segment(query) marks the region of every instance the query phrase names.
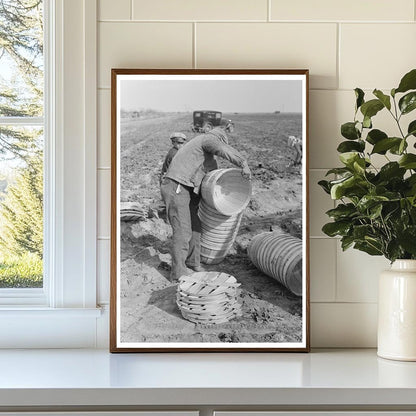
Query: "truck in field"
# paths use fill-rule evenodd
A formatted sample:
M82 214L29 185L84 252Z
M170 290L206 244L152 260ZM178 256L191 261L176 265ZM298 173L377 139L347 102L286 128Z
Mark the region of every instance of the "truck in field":
M230 120L222 117L222 112L209 110L199 110L193 112L193 122L191 126L192 131L198 133L207 133L215 127L222 125L226 125L226 131L230 132L234 132L234 123Z

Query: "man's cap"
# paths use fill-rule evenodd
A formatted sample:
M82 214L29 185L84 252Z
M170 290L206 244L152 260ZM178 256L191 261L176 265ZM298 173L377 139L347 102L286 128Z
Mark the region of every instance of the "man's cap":
M176 133L172 133L170 137L171 140L175 139L176 142L182 142L182 143L186 141L186 135L180 132L174 132Z

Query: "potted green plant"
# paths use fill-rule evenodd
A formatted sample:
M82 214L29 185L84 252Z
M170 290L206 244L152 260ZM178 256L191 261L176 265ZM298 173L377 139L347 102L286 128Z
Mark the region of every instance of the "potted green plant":
M416 156L415 152L416 120L411 120L407 115L416 109L416 68L403 76L397 88L393 88L388 95L376 88L373 92L373 97L367 101L363 89L356 88L355 114L353 120L341 125L341 134L345 140L340 143L337 149L342 166L329 170L326 175L335 175L334 180L323 180L318 183L337 203L336 208L326 211L332 221L324 225L322 229L325 234L331 237L340 237L342 249L354 248L372 255L383 256L391 261L391 269L382 273L379 282L379 304L378 355L385 358L416 361ZM373 126L373 117L382 111L388 112L394 121L395 132L385 132ZM376 163L380 157L385 160L384 164Z

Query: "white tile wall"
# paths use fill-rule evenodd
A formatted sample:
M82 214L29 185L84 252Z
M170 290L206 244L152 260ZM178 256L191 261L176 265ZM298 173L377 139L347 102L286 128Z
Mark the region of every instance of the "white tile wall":
M388 90L399 85L400 76L416 66L416 27L415 23L407 24L396 24L392 23L374 24L341 24L340 29L340 87L349 89L358 86L372 90L375 88Z
M110 278L109 280L110 272L110 239L99 239L97 242L97 274L98 278L97 287L97 300L99 304L105 304L109 302L110 292Z
M335 88L337 82L336 77L337 61L336 63L337 25L332 23L314 24L296 23L292 24L284 23L279 24L273 23L202 23L197 25L196 32L196 62L198 68L310 68L310 83L313 88ZM319 53L317 53L317 45L319 45Z
M389 261L381 256L370 256L363 252L356 250L351 250L342 251L340 244L337 244L337 285L336 300L342 302L377 302L378 288L378 274L389 267Z
M316 20L343 21L349 20L358 21L413 21L414 13L414 0L395 0L394 4L389 0L339 0L335 1L331 0L271 0L271 19L276 20L303 20L312 21Z
M130 20L131 16L131 0L116 0L118 1L110 0L100 0L98 6L98 20Z
M98 85L102 88L110 87L111 68L192 68L192 50L193 38L192 23L165 23L101 22L98 28L99 34L98 55Z
M261 20L266 21L268 7L267 0L211 0L208 2L204 0L154 0L150 1L146 0L133 0L133 19L138 20L176 20L180 21L187 20L196 20L200 21L215 20L225 21L226 20L248 20L246 21Z
M105 168L111 167L111 89L103 89L98 91L98 95L97 100L98 104L97 108L98 114L98 129L99 140L97 146L97 161L98 167Z
M356 348L360 347L364 348L376 346L377 332L377 305L365 303L318 303L316 302L311 304L311 344L315 347L347 347Z
M310 104L310 149L311 321L311 338L313 347L371 347L376 345L377 315L377 274L389 264L384 259L353 251L341 252L338 240L327 238L320 229L327 220L324 212L335 205L315 183L324 177L325 170L338 164L336 147L340 139L340 125L354 118L354 87L361 87L369 96L374 88L389 90L397 85L402 75L416 65L415 0L340 0L336 2L329 0L250 0L222 2L218 0L156 0L152 2L141 0L99 1L98 45L99 87L97 99L99 112L98 179L99 204L98 221L98 298L103 304L109 301L110 169L110 71L111 67L199 68L309 68L311 79ZM387 113L375 118L375 127L392 132L393 123Z
M334 239L320 238L312 238L310 241L310 287L311 291L310 296L312 302L335 302L336 298L336 282L334 278L336 274L336 257L338 240Z
M111 169L99 169L97 176L98 202L97 222L98 238L110 238L110 232L111 190Z

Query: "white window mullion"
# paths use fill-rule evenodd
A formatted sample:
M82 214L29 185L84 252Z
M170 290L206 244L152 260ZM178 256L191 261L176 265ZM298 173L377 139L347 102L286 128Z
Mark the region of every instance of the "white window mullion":
M44 126L45 120L43 117L0 117L0 125L11 126Z

